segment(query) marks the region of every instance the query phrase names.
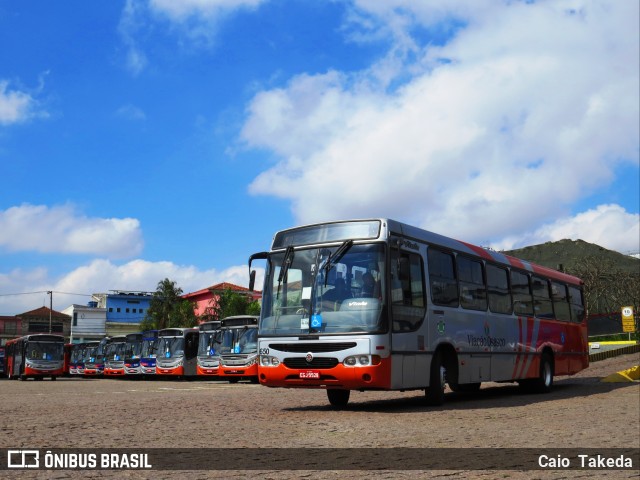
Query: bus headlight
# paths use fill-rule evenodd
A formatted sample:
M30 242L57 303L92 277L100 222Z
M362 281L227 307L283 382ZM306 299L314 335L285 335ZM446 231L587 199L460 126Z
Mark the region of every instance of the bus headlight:
M260 358L260 365L264 367L277 367L280 363L279 359L275 357L266 355L261 355Z
M380 357L376 355L371 356L369 355L357 355L355 356L346 357L343 362L344 366L355 367L375 365L380 364Z

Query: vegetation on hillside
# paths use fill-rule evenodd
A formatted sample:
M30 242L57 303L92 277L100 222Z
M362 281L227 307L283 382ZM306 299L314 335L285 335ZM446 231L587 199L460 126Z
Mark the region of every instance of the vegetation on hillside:
M623 306L632 306L637 316L640 306L640 260L634 257L624 255L584 241L561 240L510 251L504 253L547 267L558 269L581 278L584 282L585 301L589 315L597 315L614 313L618 314Z

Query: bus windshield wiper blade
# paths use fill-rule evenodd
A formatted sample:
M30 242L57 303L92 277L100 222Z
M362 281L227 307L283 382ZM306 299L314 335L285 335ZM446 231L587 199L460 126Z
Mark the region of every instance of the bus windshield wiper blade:
M276 298L279 298L280 289L282 281L286 281L287 275L288 270L292 262L294 250L293 246L289 245L286 250L285 253L278 278L278 285Z
M330 254L325 263L323 267L325 271L325 287L327 283L328 274L331 269L344 255L351 247L353 244L353 240L346 240L336 251L333 255Z

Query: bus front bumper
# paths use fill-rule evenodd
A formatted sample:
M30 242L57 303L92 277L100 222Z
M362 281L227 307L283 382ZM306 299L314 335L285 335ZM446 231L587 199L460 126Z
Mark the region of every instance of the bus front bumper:
M352 367L339 364L332 368L324 369L292 369L287 367L282 363L275 367L267 367L260 365L258 369L258 379L261 384L270 387L301 388L324 388L331 387L356 390L363 389L390 389L391 381L391 358L384 358L376 365Z

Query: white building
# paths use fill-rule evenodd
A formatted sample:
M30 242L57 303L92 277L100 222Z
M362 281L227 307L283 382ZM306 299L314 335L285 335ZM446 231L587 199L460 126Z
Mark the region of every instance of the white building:
M71 322L70 343L76 343L90 341L101 340L106 334L106 308L97 308L97 302L90 302L86 305L72 304L61 312L71 317Z

